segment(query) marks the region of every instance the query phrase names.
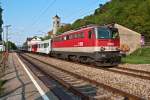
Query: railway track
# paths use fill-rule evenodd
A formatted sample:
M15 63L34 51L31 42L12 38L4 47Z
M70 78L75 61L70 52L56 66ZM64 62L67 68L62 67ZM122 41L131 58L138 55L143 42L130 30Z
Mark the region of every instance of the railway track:
M77 62L69 61L67 59L67 62L70 62L75 64L86 65L88 67L92 67L104 70L105 71L107 71L117 73L126 75L139 78L142 79L150 80L150 72L146 71L133 69L129 68L119 67L115 66L117 67L107 67L109 68L105 67L97 67L94 65L85 64ZM53 58L54 59L60 60L61 61L65 61L63 59ZM45 55L41 55L39 56L43 56L46 57L44 56L48 57L50 56Z
M130 76L131 76L143 79L150 80L150 72L146 71L133 69L129 68L117 67L112 68L106 69L106 70L118 73L123 74Z
M78 98L78 97L65 90L65 89L61 87L61 84L60 84L53 79L53 77L52 77L38 67L32 62L23 56L21 55L19 55L20 59L25 63L36 76L45 84L48 89L49 87L49 90L53 92L57 97L57 98L61 100L65 100L69 99L70 100L75 100L72 98Z
M92 67L104 70L105 71L107 71L117 73L126 75L139 78L142 79L150 80L150 72L146 71L133 69L129 68L117 67L118 66L114 67L107 67L109 68L105 67L97 67L94 65L85 64L77 62L69 61L66 62L76 63L75 64L85 65L89 67ZM53 58L58 60L62 60L64 59ZM44 54L43 56L45 56ZM48 55L47 57L49 57Z
M106 99L113 100L117 99L122 100L141 100L142 98L136 96L125 92L115 88L109 86L99 82L95 81L83 76L81 76L75 73L73 73L64 69L58 67L45 62L31 56L22 54L21 56L33 65L35 65L37 68L37 65L34 64L38 62L38 67L39 69L46 73L50 76L52 77L59 82L65 87L69 90L71 90L74 94L79 96L83 99L85 100L94 99ZM40 65L43 64L45 66L50 66L48 67L42 67L42 69L39 65ZM47 68L49 68L50 71L49 72Z

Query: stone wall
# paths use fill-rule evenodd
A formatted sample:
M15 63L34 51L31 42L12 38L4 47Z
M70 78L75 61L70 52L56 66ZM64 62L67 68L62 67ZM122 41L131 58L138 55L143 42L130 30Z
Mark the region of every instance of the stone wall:
M125 46L129 47L129 50L125 53L128 54L129 54L133 52L137 49L141 47L141 42L140 44L141 39L141 35L140 34L125 27L118 24L115 24L115 27L117 27L119 31L120 37L120 41L121 47L125 45Z

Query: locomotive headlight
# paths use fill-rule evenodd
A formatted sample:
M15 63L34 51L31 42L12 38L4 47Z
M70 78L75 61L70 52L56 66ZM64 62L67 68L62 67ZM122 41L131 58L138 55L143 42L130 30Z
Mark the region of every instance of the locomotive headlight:
M105 51L105 49L106 48L102 47L101 46L100 51Z
M120 48L118 47L115 48L117 49L115 50L120 51Z

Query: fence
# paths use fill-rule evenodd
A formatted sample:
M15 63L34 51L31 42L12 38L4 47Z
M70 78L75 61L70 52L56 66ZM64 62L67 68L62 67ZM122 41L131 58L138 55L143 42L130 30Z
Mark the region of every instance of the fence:
M4 76L6 69L8 65L8 57L9 53L7 52L1 52L1 56L0 65L0 78Z

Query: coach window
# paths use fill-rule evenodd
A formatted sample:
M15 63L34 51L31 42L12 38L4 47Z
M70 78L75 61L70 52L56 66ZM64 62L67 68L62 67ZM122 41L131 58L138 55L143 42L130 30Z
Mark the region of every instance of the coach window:
M81 32L80 35L81 38L84 38L84 32Z
M80 33L78 33L77 36L79 38L81 38Z
M72 39L72 35L69 35L69 39L71 40Z
M69 40L69 35L66 35L66 40Z
M76 38L75 37L75 34L72 34L72 39Z
M78 38L78 33L77 35L76 33L74 38Z
M46 43L44 43L44 48L46 48Z
M44 43L44 48L47 48L48 47L48 43Z
M91 39L92 37L92 31L90 29L88 33L88 38Z
M66 36L65 35L63 39L66 40Z
M59 42L60 40L60 38L58 36L56 39L56 42Z
M60 36L58 39L57 37L57 41L61 41L62 40Z

